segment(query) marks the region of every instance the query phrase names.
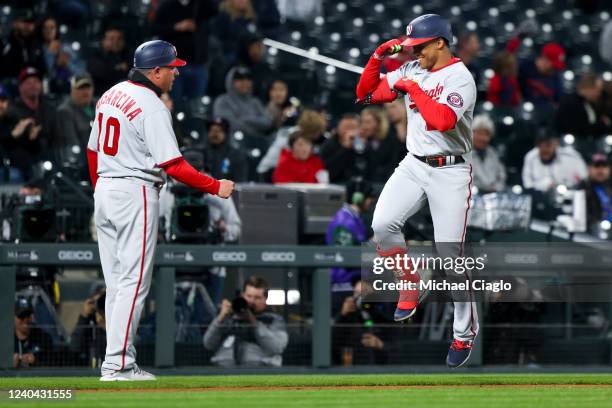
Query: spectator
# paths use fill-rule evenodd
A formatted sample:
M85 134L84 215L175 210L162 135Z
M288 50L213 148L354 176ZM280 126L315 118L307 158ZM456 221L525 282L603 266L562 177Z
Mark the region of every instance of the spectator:
M480 80L479 73L481 72L481 68L477 61L481 46L477 32L473 31L462 33L459 37L456 50L456 56L461 59L464 64L472 74L476 83L479 84Z
M85 300L74 330L71 336L71 350L77 354L77 358L81 363L90 367L99 367L104 359L106 344L106 331L105 308L106 291L103 287L95 291L92 296Z
M535 142L536 146L525 155L522 172L523 186L527 189L533 189L537 191L547 192L559 185L564 185L569 188L574 188L583 180L587 177L588 172L585 162L577 151L568 146L564 147L560 147L558 138L551 135L550 131L544 129L536 138Z
M153 30L159 35L160 39L165 40L176 46L179 55L190 63L180 69L180 75L175 81L171 93L174 100L180 101L193 98L200 97L206 93L208 80L208 72L205 65L208 58L208 22L217 12L217 3L213 0L169 0L161 3L157 11Z
M13 368L27 368L33 366L43 366L49 364L52 358L53 348L52 340L49 335L39 328L34 326L33 309L29 301L25 298L21 297L17 299L15 307L15 329L13 363Z
M2 170L2 181L14 183L26 181L31 175L33 162L40 150L40 144L34 124L34 118L25 118L19 119L12 109L10 98L5 88L0 85L0 150L2 154L3 167Z
M360 245L368 239L368 230L362 218L363 214L369 211L374 199L373 189L371 185L361 177L355 177L347 183L346 190L346 202L341 209L339 209L333 217L328 226L326 234L326 245L337 246L356 246ZM352 290L352 284L353 280L360 277L361 273L361 268L345 268L335 267L331 269L333 300L333 307L337 304L337 298L336 293L342 294L348 290ZM332 309L337 310L336 306Z
M1 53L0 78L17 78L23 67L28 66L34 67L40 72L44 72L45 67L42 49L35 34L35 27L33 10L28 9L16 9L12 29L6 41L2 43Z
M368 294L373 290L370 285L356 277L353 281L353 294L344 299L340 313L335 319L333 329L332 352L334 364L343 364L344 353L349 353L351 357L351 364L386 364L390 353L390 342L384 334L389 332L383 328L378 328L374 325L389 323L383 312L378 309L379 305L366 301Z
M57 111L58 123L58 146L61 153L61 157L63 161L74 161L86 167L85 152L91 129L91 124L94 120L95 112L95 104L93 96L94 91L92 78L87 73L74 76L71 80L71 92L70 97L59 106Z
M266 100L269 95L269 90L273 81L278 74L272 70L264 60L264 56L266 48L263 42L263 37L259 32L249 33L241 37L238 50L238 64L250 68L254 81L254 95L262 100Z
M273 142L257 166L257 171L260 175L264 175L274 170L278 162L282 149L288 147L289 136L293 133L299 130L303 133L314 143L322 139L327 126L327 122L324 114L310 109L304 109L298 118L296 126L286 126L279 129ZM262 176L265 180L268 176Z
M230 179L236 182L244 182L248 180L248 170L246 154L241 150L232 146L228 138L229 124L224 118L217 118L208 122L207 133L207 143L204 152L204 162L209 171L212 176L218 179Z
M269 101L266 107L267 112L271 117L273 121L273 125L275 129L280 128L288 117L289 117L294 113L295 109L288 100L288 86L283 80L277 79L271 85L268 94L268 99Z
M382 109L377 107L372 106L364 108L361 113L360 134L361 142L365 147L362 154L359 148L356 149L357 153L356 165L358 174L359 174L374 182L383 182L388 179L401 159L405 156L406 148L401 144L397 138L388 137L389 131L389 123Z
M236 52L240 38L257 31L257 16L251 0L222 0L219 6L219 13L211 23L211 30L219 41L220 40L225 62L230 65L235 63L237 56Z
M588 178L581 187L586 191L587 223L590 231L597 231L600 222L606 220L612 222L612 184L610 178L610 162L604 153L594 153L590 159L588 169Z
M472 125L474 154L472 155L473 177L473 184L481 193L485 193L501 191L505 189L506 175L506 171L504 166L494 148L490 146L491 139L494 135L495 131L494 123L489 116L485 114L475 116Z
M227 92L216 99L213 106L213 116L226 119L230 125L230 131L233 135L236 131L241 131L245 138L261 137L267 134L272 128L272 119L259 99L252 95L253 83L252 74L248 68L239 66L231 69L226 76L226 88Z
M398 99L390 103L386 103L384 107L387 118L390 124L390 132L389 137L395 138L404 146L406 142L407 132L407 117L405 104L403 100ZM398 157L400 161L406 156L400 154Z
M603 80L593 73L587 72L581 76L576 86L576 93L563 98L558 109L555 122L558 130L561 134L569 133L579 137L596 136L600 136L612 132L612 120L606 114L602 97L604 85Z
M109 26L105 31L100 44L100 47L88 61L87 68L93 79L97 97L117 83L122 81L126 78L132 63L132 55L126 48L124 34L123 30L117 27Z
M515 107L519 105L522 98L518 78L518 67L515 55L507 51L503 51L496 55L493 64L494 75L489 82L489 87L487 93L487 100L491 102L496 106L505 107Z
M332 137L323 144L320 154L325 166L329 173L331 183L347 183L355 174L355 157L356 155L354 145L359 133L359 129L360 119L358 115L352 114L346 114L342 116Z
M278 32L280 25L280 14L277 5L276 0L251 0L253 5L256 17L258 30L268 37L274 38ZM237 0L239 2L245 0Z
M50 92L54 93L67 94L70 90L70 78L75 75L80 74L84 72L84 64L76 55L72 50L69 45L61 43L60 39L57 21L54 17L48 16L41 20L38 26L38 37L42 47L46 71L46 76L49 80L49 84Z
M215 353L210 362L223 366L234 366L238 365L255 366L273 366L278 367L282 365L282 354L288 342L288 336L283 318L279 315L272 312L266 311L266 302L268 295L268 284L264 279L252 276L245 281L241 297L231 302L227 298L223 300L219 315L212 321L203 338L205 348Z
M544 45L539 56L534 61L533 59L522 61L519 65L519 74L518 78L522 94L525 100L533 103L541 107L547 107L552 108L554 104L559 102L562 92L562 84L560 71L564 70L566 66L565 59L566 54L564 49L557 43L549 43Z
M19 97L14 106L14 111L19 119L33 118L33 122L29 125L30 129L26 128L27 134L31 142L37 139L43 153L54 144L55 140L56 124L56 106L49 101L43 96L42 78L40 71L33 67L26 67L21 72L19 76Z
M280 14L283 21L289 20L310 23L317 17L323 15L323 7L322 0L299 1L289 0L277 0L278 8Z
M306 134L299 130L289 136L289 149L283 149L280 156L278 163L273 173L272 178L273 183L329 183L329 174L325 169L324 165L319 156L312 153L312 141Z

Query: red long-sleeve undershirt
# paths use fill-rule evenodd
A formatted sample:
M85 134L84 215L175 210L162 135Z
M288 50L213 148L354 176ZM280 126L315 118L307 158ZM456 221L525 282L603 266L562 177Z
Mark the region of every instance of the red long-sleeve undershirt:
M382 65L382 61L372 56L366 65L362 73L356 89L357 103L369 104L374 103L384 103L394 101L397 97L397 93L389 88L385 76L380 74L380 69Z
M177 158L160 165L169 176L180 182L200 191L216 195L219 191L220 186L220 182L213 178L199 172L194 168L182 157ZM87 154L89 171L92 184L95 188L98 179L97 170L97 152L88 149Z
M407 86L402 86L401 91L406 91L416 105L421 115L429 127L442 132L447 131L455 127L457 121L457 117L454 111L447 105L439 103L434 100L422 90L416 82L410 81L405 81L408 82Z
M97 171L98 163L97 156L97 152L93 151L94 150L87 149L86 154L88 162L88 166L91 182L94 189L95 190L98 178Z

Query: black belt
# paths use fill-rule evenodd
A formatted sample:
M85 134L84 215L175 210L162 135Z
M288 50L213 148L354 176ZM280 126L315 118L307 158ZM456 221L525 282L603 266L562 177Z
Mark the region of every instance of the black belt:
M414 157L423 162L434 168L441 167L458 164L465 163L465 161L462 156L458 155L457 156L453 155L441 155L425 156L421 156L413 155Z

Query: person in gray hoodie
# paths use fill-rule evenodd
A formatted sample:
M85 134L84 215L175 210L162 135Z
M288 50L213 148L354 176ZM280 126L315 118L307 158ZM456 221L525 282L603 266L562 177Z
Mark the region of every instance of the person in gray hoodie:
M223 300L219 314L210 324L203 337L203 342L206 349L215 353L211 359L212 363L225 367L236 366L267 366L278 367L282 365L282 354L288 343L288 336L284 319L279 315L267 310L268 284L263 278L251 276L244 282L242 294L232 302L226 299Z
M213 116L225 119L229 122L231 135L240 130L246 139L266 136L272 129L273 125L273 121L271 117L260 100L252 94L253 86L253 80L251 72L248 68L241 66L237 66L229 70L225 80L227 92L219 96L215 101L213 108Z

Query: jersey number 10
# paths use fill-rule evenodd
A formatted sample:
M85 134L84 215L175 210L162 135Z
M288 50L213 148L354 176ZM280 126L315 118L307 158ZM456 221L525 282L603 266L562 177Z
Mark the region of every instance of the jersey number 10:
M111 156L115 156L118 151L118 145L120 133L120 124L119 120L115 117L110 116L106 121L104 128L103 148L103 152L107 155ZM99 112L98 117L98 127L99 131L98 136L98 150L100 150L99 147L100 137L102 136L103 122L103 114ZM112 130L112 136L110 135Z

